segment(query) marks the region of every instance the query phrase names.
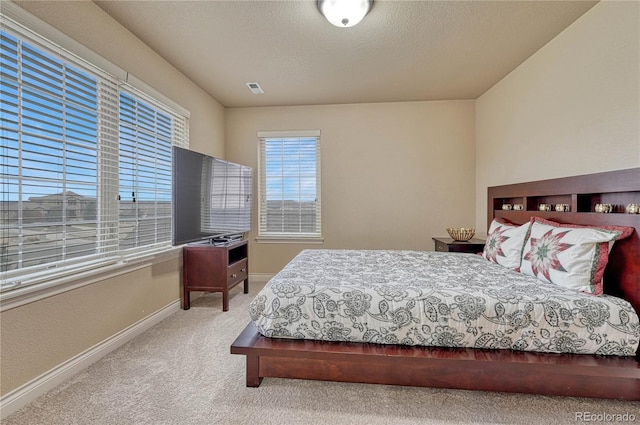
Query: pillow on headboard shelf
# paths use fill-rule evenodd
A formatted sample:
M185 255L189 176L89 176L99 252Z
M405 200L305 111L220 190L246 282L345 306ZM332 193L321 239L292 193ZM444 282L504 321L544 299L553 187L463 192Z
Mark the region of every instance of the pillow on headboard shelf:
M522 273L534 276L545 282L557 284L561 286L596 295L603 294L603 286L602 281L605 267L607 263L610 249L610 243L622 239L631 235L634 229L630 227L614 226L582 226L570 224L561 224L538 217L532 217L529 235L524 245L520 269Z
M511 269L515 270L520 267L522 256L522 251L530 224L529 222L519 226L500 218L495 218L492 222L489 228L486 242L483 251L482 256L486 259Z

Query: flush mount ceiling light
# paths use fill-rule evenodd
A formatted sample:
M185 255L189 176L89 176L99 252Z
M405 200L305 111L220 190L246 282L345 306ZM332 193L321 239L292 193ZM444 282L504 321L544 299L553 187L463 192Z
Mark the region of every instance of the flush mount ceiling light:
M347 27L351 27L359 23L369 11L372 8L373 0L317 0L317 7L322 14L329 22L335 26L343 28Z

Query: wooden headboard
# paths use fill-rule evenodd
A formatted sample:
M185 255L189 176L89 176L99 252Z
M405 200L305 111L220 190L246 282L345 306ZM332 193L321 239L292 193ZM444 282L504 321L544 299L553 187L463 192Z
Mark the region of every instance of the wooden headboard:
M625 214L625 206L632 203L640 204L640 167L624 170L498 186L488 188L488 227L493 218L500 217L517 224L522 224L530 220L531 216L537 216L561 223L571 223L581 225L611 225L632 227L636 230L630 237L614 243L604 277L604 292L628 300L640 316L640 214ZM595 213L595 204L610 204L614 207L611 213ZM557 212L552 209L557 204L569 204L570 212ZM503 210L503 204L522 204L523 210ZM551 204L552 211L539 211L540 204Z

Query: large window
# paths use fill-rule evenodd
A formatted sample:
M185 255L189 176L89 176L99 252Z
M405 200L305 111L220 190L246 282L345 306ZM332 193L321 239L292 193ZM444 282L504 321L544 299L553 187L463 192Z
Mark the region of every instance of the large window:
M320 240L321 236L320 160L319 131L307 131L305 132L261 132L259 134L259 238Z
M2 15L2 30L0 34L0 187L0 290L8 290L88 269L116 263L127 257L171 246L171 145L188 146L187 118L116 77L86 62Z

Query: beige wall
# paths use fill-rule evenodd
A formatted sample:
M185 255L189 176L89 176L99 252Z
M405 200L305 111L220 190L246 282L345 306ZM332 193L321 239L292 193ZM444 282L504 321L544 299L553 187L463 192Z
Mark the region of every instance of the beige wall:
M1 313L1 363L0 394L4 395L69 359L164 307L180 299L180 260L174 259L113 279L94 284ZM191 112L190 129L192 149L218 156L224 156L224 108L107 15L92 2L20 2L21 6L140 79Z
M252 273L275 273L303 248L420 249L433 250L432 236L446 236L445 226L472 226L474 218L474 101L442 101L290 107L242 108L226 110L227 159L257 168L257 132L271 130L321 130L322 220L324 244L311 246L255 243L256 230L252 231L250 269ZM257 200L255 201L254 227L257 228Z
M0 318L2 377L0 390L3 395L35 378L167 306L180 298L179 274L181 261L180 257L129 273L2 312Z
M594 7L476 101L476 227L486 231L486 191L488 186L630 168L640 166L640 2L603 1Z

